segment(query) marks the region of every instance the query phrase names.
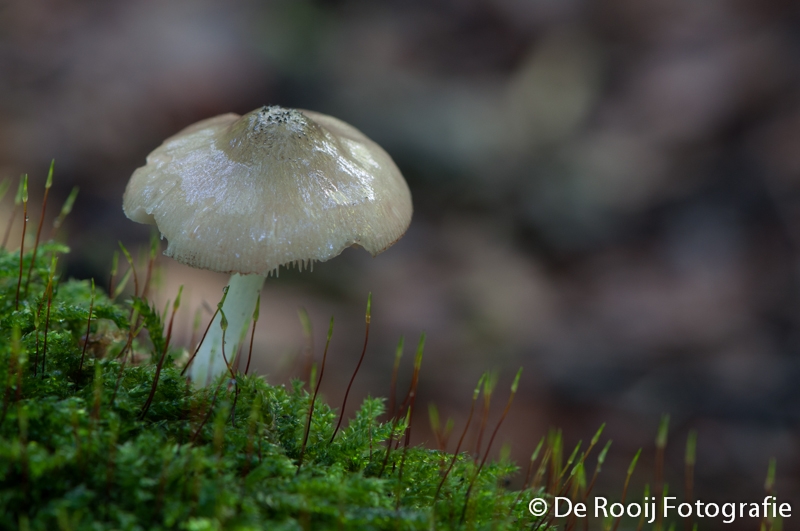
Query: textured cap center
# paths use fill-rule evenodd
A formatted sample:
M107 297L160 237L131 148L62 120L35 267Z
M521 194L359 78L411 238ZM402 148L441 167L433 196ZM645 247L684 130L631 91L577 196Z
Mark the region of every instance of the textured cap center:
M311 121L302 113L295 109L289 109L278 106L265 106L243 116L231 124L227 132L222 135L219 147L233 160L250 165L257 165L267 161L286 160L296 160L312 152L315 144L324 141L325 136L318 126Z
M303 134L308 127L308 120L302 113L295 109L289 109L278 106L263 106L256 114L253 124L253 132L258 133L278 126L283 128L290 132L299 133Z

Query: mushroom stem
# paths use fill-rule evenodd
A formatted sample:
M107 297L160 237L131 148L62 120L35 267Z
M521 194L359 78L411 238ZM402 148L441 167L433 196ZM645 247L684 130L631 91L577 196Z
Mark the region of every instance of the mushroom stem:
M224 350L228 363L233 364L239 344L243 338L253 314L262 287L266 277L259 275L247 275L233 274L230 279L228 292L222 307L222 311L217 313L204 340L197 353L189 370L190 376L197 387L206 386L218 376L228 370L222 352L223 329L221 325L223 312L227 322L227 328L224 334L225 346Z

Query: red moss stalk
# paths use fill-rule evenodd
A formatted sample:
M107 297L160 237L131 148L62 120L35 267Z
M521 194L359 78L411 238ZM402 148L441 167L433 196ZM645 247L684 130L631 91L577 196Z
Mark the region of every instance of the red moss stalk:
M27 228L27 224L28 216L27 212L28 196L28 191L27 186L28 178L27 174L24 174L22 184L23 224L20 247L19 270L18 284L17 284L15 300L15 311L19 309L19 298L22 278L25 235Z
M696 459L697 432L693 430L688 433L685 454L685 495L687 504L693 504L694 471ZM692 515L690 514L685 520L685 527L686 531L691 531L692 527Z
M53 222L53 225L50 236L51 240L55 239L57 233L67 216L71 213L73 207L79 191L79 186L74 186L64 203L59 214Z
M53 284L56 266L57 264L57 257L53 255L50 274L46 290L47 296L47 306L44 330L44 336L42 356L42 379L45 375L47 346L49 323L53 292Z
M82 370L84 361L87 348L89 342L91 321L93 306L95 295L95 283L92 277L91 284L91 296L88 316L87 323L87 329L84 343L82 351L81 360L79 366L79 374Z
M404 342L404 338L401 336L396 349L394 362L391 379L389 398L389 406L387 411L390 418L394 418L396 413L395 409L396 405L395 403L396 399L396 386L400 363L403 354Z
M144 285L142 293L142 298L147 299L149 294L149 290L153 274L157 253L159 246L159 241L157 235L154 233L151 237L151 243L149 252L148 263Z
M248 374L251 361L252 357L252 353L254 340L254 335L256 330L256 326L259 318L260 310L260 295L259 293L254 311L252 321L253 319L253 323L251 329L251 333L250 337L247 362L244 373L246 375ZM327 351L327 344L326 349Z
M223 295L217 306L217 308L213 314L202 336L200 341L181 372L182 377L191 364L194 360L207 336L211 326L219 312L220 312L228 293L229 286L226 286L223 290ZM256 307L256 311L258 311L258 304Z
M305 452L309 436L314 407L325 370L327 354L332 335L334 323L333 315L331 318L322 360L320 368L320 373L315 386L309 407L304 435L298 462L297 475L299 473L302 466Z
M488 457L491 448L499 429L506 417L510 408L518 388L520 377L521 379L522 368L520 368L517 373L511 387L511 392L505 408L489 440L485 453L478 467L469 484L465 498L465 502L460 521L464 521L472 489Z
M179 288L173 307L172 312L168 326L167 333L163 350L157 365L154 378L149 395L142 409L140 416L140 418L144 418L146 415L152 403L155 394L163 364L166 357L171 339L175 315L180 305L180 300L183 288L182 284Z
M484 382L484 398L482 414L480 427L477 438L475 452L475 462L477 462L479 458L483 434L484 434L489 413L492 395L497 382L497 373L490 373Z
M23 174L20 178L17 192L14 201L14 205L10 214L6 227L6 229L2 243L2 248L7 248L8 239L9 239L19 207L22 203L24 183L26 184L27 176Z
M472 420L474 414L475 406L477 400L483 383L487 377L487 373L484 373L480 378L474 390L469 414L466 423L453 454L453 456L448 467L445 472L437 488L434 498L434 505L438 497L442 487L445 482L457 459L460 450Z
M639 458L641 454L641 447L635 455L630 464L627 472L621 496L619 503L624 505L630 480ZM613 531L617 531L622 518L621 516L616 519L613 527Z
M45 185L45 189L44 193L40 218L36 234L35 242L29 267L26 278L25 286L23 291L27 295L30 279L36 258L45 216L47 201L50 189L52 185L52 181L54 165L54 158L51 163Z
M366 325L365 332L365 338L362 352L357 365L352 375L346 390L341 408L340 414L337 425L330 439L329 443L332 443L342 423L347 401L352 385L364 359L368 342L371 317L371 303L372 295L370 292L368 296L366 315L365 320Z

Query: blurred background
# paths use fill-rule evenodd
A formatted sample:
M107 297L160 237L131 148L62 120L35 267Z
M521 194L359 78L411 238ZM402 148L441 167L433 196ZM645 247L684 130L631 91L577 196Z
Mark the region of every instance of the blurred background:
M524 365L523 382L494 450L509 441L513 458L522 465L549 426L562 427L567 448L591 437L602 422L614 443L599 492L619 493L628 463L638 447L645 447L635 482L652 481L653 443L661 414L672 415L666 479L681 496L684 444L690 428L699 431L696 495L707 502L760 500L769 458L778 459L777 494L800 505L800 8L790 0L601 0L257 1L253 0L125 1L36 0L0 3L0 180L30 173L33 221L51 157L57 160L48 216L52 218L73 186L81 186L77 204L59 236L73 248L64 265L67 275L107 284L112 256L120 240L131 249L146 248L152 229L125 219L120 200L130 174L163 139L197 120L230 111L243 113L265 104L313 109L347 120L383 146L395 159L412 189L416 215L406 236L377 259L356 248L307 272L284 271L265 286L256 345L258 369L275 383L303 376L307 343L296 311L303 306L312 318L314 356L319 360L330 315L337 320L322 392L337 405L362 349L367 292L374 295L370 344L347 411L365 395L388 395L396 341L404 335L407 347L397 387L406 393L417 336L428 333L412 440L435 447L425 408L435 402L442 416L457 419L449 450L463 427L475 383L486 369L500 373L488 427L499 419L515 369ZM189 343L195 310L216 303L227 278L161 259L160 300L172 298L182 283L188 295L180 315L181 341ZM0 227L5 227L13 205L10 193L0 204Z

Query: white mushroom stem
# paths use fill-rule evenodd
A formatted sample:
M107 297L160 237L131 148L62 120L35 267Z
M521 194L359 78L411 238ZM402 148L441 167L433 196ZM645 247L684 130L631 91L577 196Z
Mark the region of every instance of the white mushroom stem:
M224 332L225 347L224 352L228 362L233 366L239 345L252 319L261 289L265 281L266 276L233 274L230 279L227 295L224 301L221 312L217 312L205 338L190 366L189 373L192 380L196 386L201 387L208 385L221 374L228 371L222 351L223 330L221 325L223 312L227 321L227 328Z

